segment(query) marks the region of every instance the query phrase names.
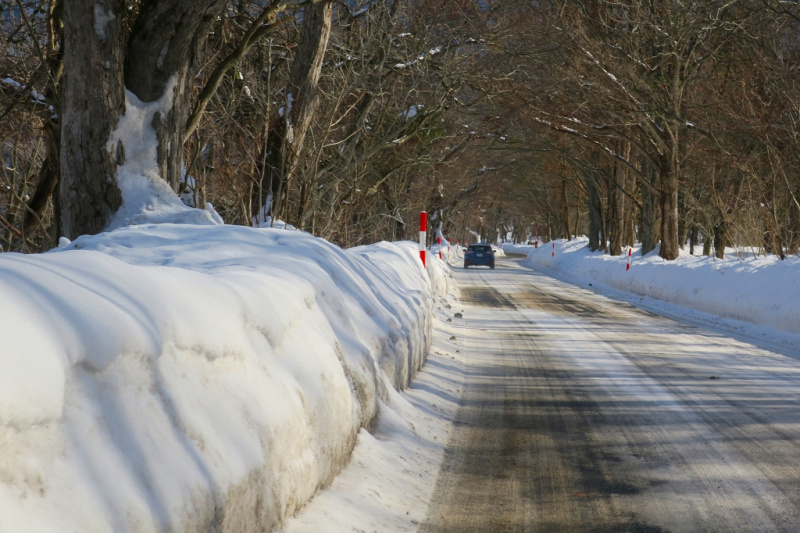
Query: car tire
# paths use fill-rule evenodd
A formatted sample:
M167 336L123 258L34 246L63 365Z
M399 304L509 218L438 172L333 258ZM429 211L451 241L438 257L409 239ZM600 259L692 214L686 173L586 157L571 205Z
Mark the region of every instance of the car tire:
M490 267L490 269L495 269L495 265L493 264L491 264Z

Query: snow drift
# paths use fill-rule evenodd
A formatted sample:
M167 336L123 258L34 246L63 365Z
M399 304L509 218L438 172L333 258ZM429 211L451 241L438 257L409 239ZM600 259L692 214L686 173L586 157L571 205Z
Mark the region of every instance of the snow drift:
M384 243L345 251L302 232L223 226L163 225L137 226L79 239L53 252L35 256L0 254L0 531L270 531L298 509L346 463L360 428L371 425L390 387L399 389L407 385L429 351L432 300L446 290L442 266L433 260L424 271L414 243Z
M582 237L571 241L559 240L540 247L504 245L506 251L512 253L527 253L526 265L546 270L574 283L585 285L589 283L600 284L622 292L663 302L717 317L769 328L768 336L797 335L800 331L800 301L795 297L800 281L800 257L790 257L783 261L775 256L745 258L732 249L723 260L705 256L694 256L683 250L676 261L667 261L659 257L657 249L642 258L639 247L633 250L630 270L627 269L628 255L614 256L588 250L588 238Z

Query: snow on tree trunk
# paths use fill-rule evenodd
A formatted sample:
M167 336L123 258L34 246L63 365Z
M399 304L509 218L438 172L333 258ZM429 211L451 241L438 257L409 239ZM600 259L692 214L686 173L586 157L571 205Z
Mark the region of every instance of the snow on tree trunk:
M170 109L163 113L155 113L152 124L158 139L158 157L159 171L173 189L177 189L181 176L181 165L183 157L183 141L191 100L192 67L198 62L196 56L207 36L209 27L228 2L219 0L200 2L193 0L180 0L160 1L152 0L144 2L132 30L124 63L124 74L125 86L143 102L155 102L167 96L166 92L172 92Z
M59 197L63 233L70 238L127 224L160 221L206 223L221 222L213 213L186 208L173 191L179 182L183 155L183 136L191 97L189 83L196 50L200 49L211 24L227 3L222 0L200 3L193 0L146 0L142 3L126 44L122 30L124 0L71 0L64 5L65 34L64 41L64 95L62 109L61 189Z

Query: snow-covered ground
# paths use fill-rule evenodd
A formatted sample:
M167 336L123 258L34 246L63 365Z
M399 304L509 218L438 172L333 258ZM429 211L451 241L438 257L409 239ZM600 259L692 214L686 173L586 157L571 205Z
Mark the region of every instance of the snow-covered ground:
M0 254L0 532L169 531L270 531L296 512L343 468L358 440L356 460L378 460L382 452L371 452L379 435L415 434L402 420L410 401L394 392L407 386L429 352L434 305L440 306L448 290L446 269L435 259L423 270L414 243L382 243L345 251L302 232L238 227L160 224L130 227L73 241L50 253L38 255ZM422 461L441 452L423 444L419 454ZM442 434L442 424L416 429L424 434Z
M666 261L658 256L657 250L642 258L639 247L633 249L631 255L612 256L599 252L590 252L587 239L582 237L570 241L558 240L537 247L506 244L500 246L508 253L527 254L525 264L566 281L604 293L658 313L722 330L783 352L796 353L800 348L800 257L790 257L783 261L774 256L754 257L731 249L724 260L703 256L694 256L683 250L676 261Z
M424 519L457 405L464 369L448 321L457 309L457 294L444 263L432 256L423 270L415 243L381 244L345 250L295 230L161 224L122 228L106 234L82 238L41 256L0 254L0 510L0 532L221 530L226 531L416 531ZM536 248L503 245L504 252L527 254L526 264L565 280L661 313L728 330L796 354L800 345L800 306L797 297L799 259L716 259L684 255L675 263L638 255L615 257L589 252L584 238ZM460 248L452 246L450 261L458 268ZM411 380L428 355L427 366Z

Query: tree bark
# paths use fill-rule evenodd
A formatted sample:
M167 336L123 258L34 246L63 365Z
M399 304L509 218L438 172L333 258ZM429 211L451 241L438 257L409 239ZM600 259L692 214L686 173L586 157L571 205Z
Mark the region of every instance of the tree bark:
M648 186L641 185L641 191L642 203L640 229L640 238L642 245L642 255L646 255L655 249L658 238L659 217L658 208L658 199ZM642 166L643 172L652 180L655 171L651 165L644 160Z
M714 235L713 242L715 253L715 257L719 259L724 259L725 255L725 249L727 245L727 225L724 220L723 220L714 227Z
M613 171L613 178L609 183L609 205L610 225L609 254L613 256L617 256L622 254L622 250L624 225L624 197L622 188L622 184L624 184L626 172L621 163L616 162Z
M125 103L122 70L123 51L122 42L122 16L124 5L123 0L70 0L64 3L64 72L62 86L63 95L61 121L61 135L59 196L62 232L70 239L85 233L97 233L103 230L107 221L121 205L123 199L115 181L116 154L108 151L106 145L124 110Z
M166 116L156 114L151 125L156 132L158 165L161 176L176 189L180 179L185 126L191 95L189 81L195 55L207 36L209 27L227 3L223 0L198 3L194 0L144 0L126 43L122 24L126 2L122 0L70 0L64 3L64 73L61 124L60 182L59 199L63 234L70 238L83 234L100 232L123 202L115 173L126 157L120 146L107 146L112 134L125 112L125 87L144 103L160 99L174 79L174 93L170 95L172 104Z
M227 3L223 0L200 2L193 0L147 0L142 4L129 38L124 64L124 85L143 102L153 102L163 97L171 79L175 78L172 106L166 116L156 115L152 123L158 139L158 164L161 175L175 191L180 183L184 140L191 99L192 66L196 64L196 54L206 40L210 26Z
M597 185L597 177L593 175L586 175L585 182L587 193L588 214L589 222L589 246L591 251L596 251L604 248L602 241L602 202Z
M673 260L677 258L679 254L678 237L678 169L673 157L662 174L661 189L662 187L661 200L661 243L660 256L667 260Z
M567 186L568 184L566 175L562 175L560 192L561 194L562 214L563 220L562 226L565 237L568 241L571 241L570 224L570 215L568 199Z
M273 219L283 217L288 213L286 204L290 186L299 166L307 132L311 125L318 105L318 86L324 57L330 35L332 19L332 0L320 0L305 8L300 43L290 71L290 81L286 91L287 99L284 115L271 130L267 140L266 175L273 198L272 213Z

